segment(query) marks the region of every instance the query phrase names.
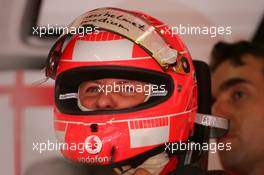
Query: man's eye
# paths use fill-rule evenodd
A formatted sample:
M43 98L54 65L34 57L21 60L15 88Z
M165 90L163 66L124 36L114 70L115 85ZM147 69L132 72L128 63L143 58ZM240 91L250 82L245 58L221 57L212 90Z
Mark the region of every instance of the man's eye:
M245 96L245 93L242 91L234 91L232 94L232 99L236 101L240 100L241 99Z
M98 93L99 92L99 88L96 86L92 87L87 88L85 92L88 93Z

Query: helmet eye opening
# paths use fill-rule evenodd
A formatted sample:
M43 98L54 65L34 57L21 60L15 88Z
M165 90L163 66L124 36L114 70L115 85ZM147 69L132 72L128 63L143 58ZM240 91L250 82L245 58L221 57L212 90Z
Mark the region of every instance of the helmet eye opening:
M66 71L58 76L55 86L55 100L56 106L60 112L67 114L78 115L92 115L109 114L113 114L133 112L140 110L146 109L152 107L161 103L168 99L172 94L174 90L174 86L172 78L167 74L155 71L138 68L131 67L111 66L92 66L88 67L81 67ZM93 80L104 79L106 78L118 78L123 79L134 80L143 82L147 83L156 84L157 86L164 85L164 89L166 89L166 94L164 95L155 94L147 100L140 104L135 106L117 110L109 108L105 109L93 110L89 110L85 111L80 109L78 105L78 95L72 95L72 98L64 99L60 99L60 96L71 94L78 94L79 85L83 82L89 80ZM91 75L93 76L86 76Z

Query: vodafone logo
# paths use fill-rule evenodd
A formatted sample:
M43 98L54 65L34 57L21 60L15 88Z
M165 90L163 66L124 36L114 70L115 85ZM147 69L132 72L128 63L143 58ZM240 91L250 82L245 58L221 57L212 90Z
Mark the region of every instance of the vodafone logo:
M98 136L94 135L90 135L92 136L88 136L85 141L85 147L88 153L92 154L96 154L100 152L102 148L102 143L101 139Z

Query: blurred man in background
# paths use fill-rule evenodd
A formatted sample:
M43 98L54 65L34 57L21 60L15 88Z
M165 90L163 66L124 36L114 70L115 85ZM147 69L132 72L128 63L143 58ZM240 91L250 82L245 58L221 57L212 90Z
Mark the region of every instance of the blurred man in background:
M233 145L231 151L221 151L220 154L221 161L225 169L233 173L237 174L263 175L264 173L264 120L264 48L262 46L244 41L231 44L220 42L216 44L212 52L211 64L212 76L212 91L214 99L212 111L214 115L217 115L226 118L230 120L230 129L227 135L218 140L220 142L229 142Z

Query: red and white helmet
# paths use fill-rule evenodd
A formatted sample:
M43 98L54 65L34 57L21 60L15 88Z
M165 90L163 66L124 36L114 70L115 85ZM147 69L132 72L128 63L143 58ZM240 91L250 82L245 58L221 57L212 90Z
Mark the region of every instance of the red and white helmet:
M70 36L65 31L54 45L50 52L47 65L46 75L56 80L55 91L54 122L57 138L69 146L62 151L64 156L72 160L103 165L122 162L144 154L150 156L159 152L154 150L161 150L167 142L187 141L190 133L193 128L197 107L197 86L194 68L191 57L186 47L178 35L174 34L169 26L146 14L114 8L101 8L84 13L73 22L70 27L86 27L93 26L95 30L84 35L78 34ZM127 79L145 82L150 84L163 85L166 90L166 95L153 95L145 102L137 106L128 109L114 110L82 111L79 106L77 94L80 83L90 80L102 79L103 78L116 78ZM81 146L85 145L85 150L80 150Z

